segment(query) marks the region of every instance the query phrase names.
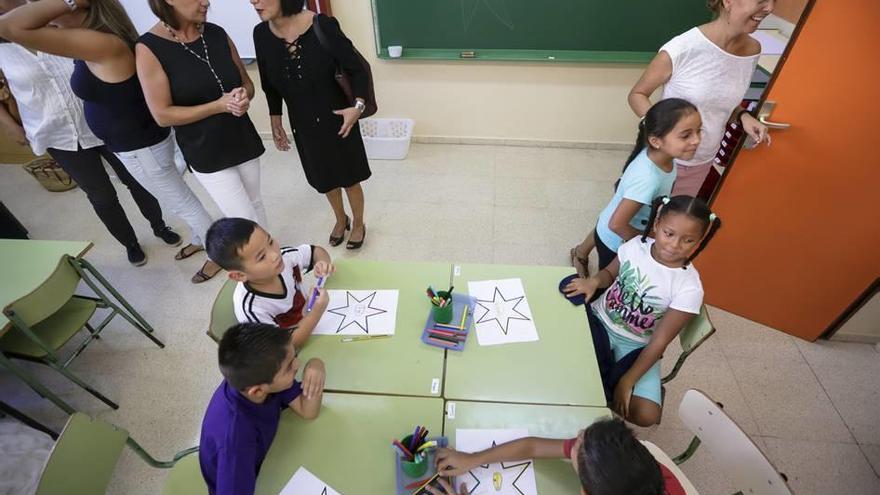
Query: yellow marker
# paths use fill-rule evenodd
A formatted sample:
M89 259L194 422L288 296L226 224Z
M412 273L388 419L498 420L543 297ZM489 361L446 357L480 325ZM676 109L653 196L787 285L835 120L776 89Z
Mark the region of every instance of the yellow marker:
M493 484L496 491L500 491L502 488L502 476L500 472L497 472L493 473Z
M345 337L341 339L341 342L350 342L379 339L391 337L391 335L370 335L350 337Z
M437 442L435 441L429 441L424 443L415 451L418 452L430 448L437 447Z

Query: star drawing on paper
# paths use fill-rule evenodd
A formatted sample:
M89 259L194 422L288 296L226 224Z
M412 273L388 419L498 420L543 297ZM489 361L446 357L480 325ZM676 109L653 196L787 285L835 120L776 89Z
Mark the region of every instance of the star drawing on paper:
M476 323L482 323L494 320L499 326L504 335L508 335L510 320L519 320L530 321L530 319L516 309L519 304L525 297L524 295L506 300L501 293L499 288L495 287L492 300L483 300L477 299L476 303L485 310L485 313L478 319Z
M328 488L325 486L322 491L320 495L328 495Z
M347 291L346 296L347 301L345 306L341 306L327 311L343 317L336 331L338 333L353 324L358 326L365 334L369 334L369 317L381 314L386 313L384 309L372 307L371 305L377 293L373 292L359 300L354 295Z
M511 477L502 475L502 485L499 491L503 491L505 487L509 486L517 491L520 495L525 495L523 491L516 484L532 463L531 461L525 461L514 464L507 465L503 462L496 464L500 465L502 471L513 471L516 475L512 482L508 485L505 483ZM484 464L467 472L477 482L467 493L472 494L482 482L481 478L491 479L494 470L490 469L491 464ZM492 448L495 448L497 445L495 441L492 441ZM475 471L482 475L478 476Z

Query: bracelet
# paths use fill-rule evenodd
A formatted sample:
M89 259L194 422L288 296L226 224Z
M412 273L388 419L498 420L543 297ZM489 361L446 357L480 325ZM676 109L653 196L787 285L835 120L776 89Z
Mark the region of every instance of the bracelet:
M67 7L68 7L71 12L75 11L78 8L75 0L63 0L63 1Z

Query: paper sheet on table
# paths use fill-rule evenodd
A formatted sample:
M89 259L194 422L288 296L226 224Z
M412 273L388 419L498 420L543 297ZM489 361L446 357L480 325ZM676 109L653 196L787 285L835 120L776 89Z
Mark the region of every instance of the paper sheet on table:
M538 335L524 290L521 278L498 280L474 281L468 283L468 293L476 299L474 322L478 343L483 346L533 341L540 340Z
M335 335L388 335L395 334L396 316L399 292L395 290L328 290L329 302L327 309L312 334Z
M456 487L465 482L470 495L537 495L537 490L534 470L533 459L483 465L473 468L466 474L456 477ZM517 439L528 436L528 429L457 429L455 435L455 448L460 451L467 452L474 452ZM500 490L496 490L495 478L499 478L500 484Z
M278 495L341 495L310 472L304 467L300 467Z

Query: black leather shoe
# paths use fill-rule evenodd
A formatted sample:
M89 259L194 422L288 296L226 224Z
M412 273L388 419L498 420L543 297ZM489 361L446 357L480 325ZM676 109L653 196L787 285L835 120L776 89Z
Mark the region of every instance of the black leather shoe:
M361 248L365 240L366 236L366 226L364 223L363 230L363 238L359 241L352 241L350 240L347 242L346 249L351 250L355 250Z
M345 228L342 235L337 237L331 235L329 238L329 246L337 246L341 244L344 238L345 232L346 231L350 230L351 227L349 218L346 214L346 223Z

